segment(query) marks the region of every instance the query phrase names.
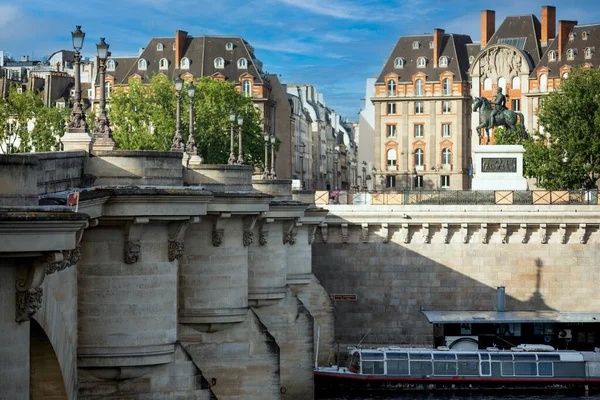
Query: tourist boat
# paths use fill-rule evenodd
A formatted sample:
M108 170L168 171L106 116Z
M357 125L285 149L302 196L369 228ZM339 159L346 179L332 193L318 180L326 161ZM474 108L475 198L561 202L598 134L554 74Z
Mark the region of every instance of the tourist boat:
M443 347L432 349L390 347L373 349L349 348L349 366L316 367L314 372L316 395L368 392L373 391L391 391L412 389L431 390L451 390L504 389L508 388L523 389L531 388L544 389L569 389L578 387L587 390L600 387L600 352L559 350L546 345L531 345L523 344L508 350L500 350L494 347L485 350L463 351Z

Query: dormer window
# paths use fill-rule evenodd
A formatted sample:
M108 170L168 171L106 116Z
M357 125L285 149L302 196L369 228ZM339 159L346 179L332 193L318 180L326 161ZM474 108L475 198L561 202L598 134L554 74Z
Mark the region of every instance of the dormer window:
M444 56L445 57L440 57L439 62L439 66L442 67L447 67L448 65L448 58Z
M165 58L161 58L159 62L159 69L164 70L168 69L169 63L167 59Z
M107 63L107 70L112 71L114 71L116 68L116 62L114 60L110 59Z
M420 45L420 42L416 41L412 43L412 48L415 49L419 49Z
M569 35L569 41L571 41L575 39L576 34L575 32L571 32Z
M469 64L472 64L474 62L475 58L474 56L470 56L469 59Z
M248 64L247 60L244 58L240 58L238 61L238 68L243 68L243 69L247 68Z
M242 91L244 95L249 96L251 95L251 84L250 80L244 80L242 84Z
M395 68L400 69L404 67L405 60L403 58L399 57L395 59Z
M589 32L585 31L583 31L582 34L582 40L587 40L589 35Z
M183 58L182 58L180 63L181 69L189 69L190 65L190 61L189 58L185 57Z
M144 59L140 59L138 62L138 69L141 70L146 70L148 65L146 60Z
M233 50L233 43L229 42L226 45L226 50L229 51Z
M430 41L429 44L429 48L432 49L434 48L434 41Z
M591 59L592 55L595 51L595 48L591 47L587 47L585 50L585 58L587 59Z
M576 54L575 49L568 49L567 52L567 59L569 60L573 60L575 55Z
M164 49L164 45L162 43L158 43L156 47L156 50L159 51L163 51Z
M553 50L549 52L548 57L549 62L553 62L556 61L557 55L556 56L556 51Z
M419 57L417 61L417 65L419 68L423 68L425 67L427 62L425 57Z
M224 59L221 57L219 57L214 60L214 67L218 69L223 69L224 67Z
M174 52L176 49L176 43L173 43L173 44L172 48Z

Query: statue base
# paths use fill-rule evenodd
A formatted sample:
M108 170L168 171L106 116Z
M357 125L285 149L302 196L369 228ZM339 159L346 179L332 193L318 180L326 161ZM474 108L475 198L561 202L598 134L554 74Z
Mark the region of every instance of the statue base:
M116 143L113 138L109 137L94 137L92 145L92 150L115 150L116 148Z
M92 141L92 136L86 129L82 128L69 128L60 140L62 141L64 151L78 151L83 150L87 152L90 152Z
M522 145L490 145L488 146L475 146L473 150L473 169L472 190L527 190L527 182L523 175L523 154L526 152Z

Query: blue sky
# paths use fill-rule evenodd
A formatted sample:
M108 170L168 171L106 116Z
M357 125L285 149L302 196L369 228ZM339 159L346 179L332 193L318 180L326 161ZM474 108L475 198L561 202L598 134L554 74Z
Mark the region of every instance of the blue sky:
M240 35L255 47L257 57L262 60L266 71L280 75L281 82L314 84L324 95L326 104L350 120L357 120L365 90L365 78L377 76L400 35L432 32L437 26L449 32L470 34L473 41L479 41L479 14L482 9L496 9L496 27L508 15L535 14L540 18L541 5L556 5L557 19L578 20L580 24L600 22L600 8L596 0L573 0L568 2L529 0L463 1L439 0L251 0L245 1L223 0L127 0L118 1L30 0L6 3L0 1L0 50L8 51L16 58L24 54L39 58L56 50L71 48L70 33L78 23L87 34L83 54L92 57L99 37L105 37L114 56L134 55L153 37L173 36L176 29L188 31L192 35Z

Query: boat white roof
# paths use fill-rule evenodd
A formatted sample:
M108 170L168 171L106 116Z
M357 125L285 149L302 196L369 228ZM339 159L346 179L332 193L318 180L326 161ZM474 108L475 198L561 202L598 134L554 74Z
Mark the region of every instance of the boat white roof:
M431 323L441 324L456 323L547 323L551 322L570 323L591 323L600 322L600 313L567 313L552 311L506 311L502 312L496 311L432 311L421 311Z

